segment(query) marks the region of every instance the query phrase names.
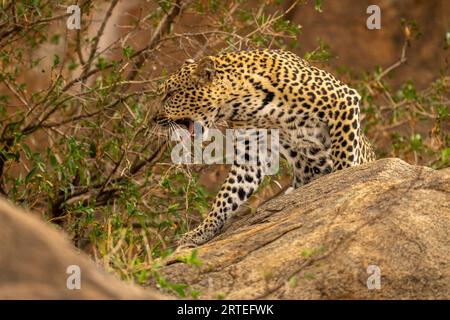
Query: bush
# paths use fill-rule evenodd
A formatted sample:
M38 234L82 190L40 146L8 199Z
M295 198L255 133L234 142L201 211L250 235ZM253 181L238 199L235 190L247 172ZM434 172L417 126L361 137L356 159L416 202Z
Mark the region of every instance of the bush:
M168 144L155 128L154 116L158 105L155 96L155 85L185 59L219 52L261 47L296 49L301 28L287 19L285 15L305 4L295 1L288 7L281 1L259 1L257 9L252 1L160 1L144 4L135 16L128 15L125 23L119 27L111 25L112 17L126 5L117 1L88 1L81 1L81 30L68 30L66 26L68 1L8 1L0 3L0 131L0 192L15 203L38 212L49 221L68 232L75 245L89 253L99 262L125 279L145 283L152 277L160 286L185 294L185 286L166 283L158 274L155 259L170 254L174 248L174 242L206 213L214 195L199 183L202 171L170 164ZM406 49L414 31L411 24L404 23L406 43L400 61L391 68L367 73L359 77L348 74L349 80L363 96L362 108L367 132L374 142L380 156L398 156L410 162L439 168L448 167L450 152L448 131L449 77L444 74L424 90L418 91L411 80L398 89L390 87L387 76L406 60ZM333 58L329 46L319 39L317 50L304 53L304 58L323 65ZM316 9L321 10L320 0L315 2ZM118 32L120 36L112 36L110 32Z

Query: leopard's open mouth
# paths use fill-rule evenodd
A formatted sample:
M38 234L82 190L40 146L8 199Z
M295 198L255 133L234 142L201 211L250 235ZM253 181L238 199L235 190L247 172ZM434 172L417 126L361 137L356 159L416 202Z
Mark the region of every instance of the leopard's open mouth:
M181 118L183 119L178 119L174 121L177 125L185 127L192 135L194 132L194 121L190 120L192 119L185 118Z

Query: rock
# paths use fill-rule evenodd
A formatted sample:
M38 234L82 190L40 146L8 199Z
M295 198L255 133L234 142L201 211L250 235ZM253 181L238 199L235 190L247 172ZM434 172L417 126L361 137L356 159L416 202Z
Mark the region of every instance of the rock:
M385 159L340 171L323 177L287 195L271 200L258 209L255 214L242 217L217 238L197 249L198 258L202 264L197 266L180 262L179 257L190 256L190 250L183 250L170 257L160 272L169 281L188 284L200 292L200 298L253 299L450 299L450 168L438 171L426 167L412 166L399 159ZM381 277L377 284L378 271Z
M160 299L165 297L161 294L153 290L145 290L125 284L112 276L103 272L84 254L76 252L75 248L64 238L63 234L42 222L31 214L11 205L5 199L0 199L0 299ZM66 274L67 268L71 265L79 266L81 273L80 282L81 286L80 290L69 290L66 285L68 277L74 273Z

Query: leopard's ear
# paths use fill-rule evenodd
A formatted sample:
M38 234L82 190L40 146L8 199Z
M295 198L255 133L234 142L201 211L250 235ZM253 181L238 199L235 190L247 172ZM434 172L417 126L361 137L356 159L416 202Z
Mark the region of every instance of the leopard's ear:
M205 57L203 58L197 62L197 67L195 71L194 72L194 77L196 82L200 84L205 84L213 80L216 73L215 63L213 59L210 57Z

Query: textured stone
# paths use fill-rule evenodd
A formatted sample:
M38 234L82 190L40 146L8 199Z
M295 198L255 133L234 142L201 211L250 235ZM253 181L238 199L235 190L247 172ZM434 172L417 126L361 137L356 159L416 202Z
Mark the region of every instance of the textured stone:
M62 233L50 227L30 213L11 205L5 199L0 199L0 299L161 299L165 297L155 290L144 290L135 286L127 285L110 275L105 273L92 262L85 254L77 252L75 248L69 243ZM67 278L71 275L66 273L69 265L76 265L80 267L81 275L81 290L69 290L66 285Z
M200 298L254 299L258 298L297 299L450 299L450 168L438 171L426 167L412 166L399 159L385 159L340 171L323 177L287 195L271 200L258 209L256 213L242 217L231 225L224 233L212 241L198 248L198 258L203 264L198 267L176 261L178 256L189 256L189 250L179 251L166 260L161 272L169 281L188 284L201 293ZM369 264L379 266L381 273L381 288L369 290L367 284Z

